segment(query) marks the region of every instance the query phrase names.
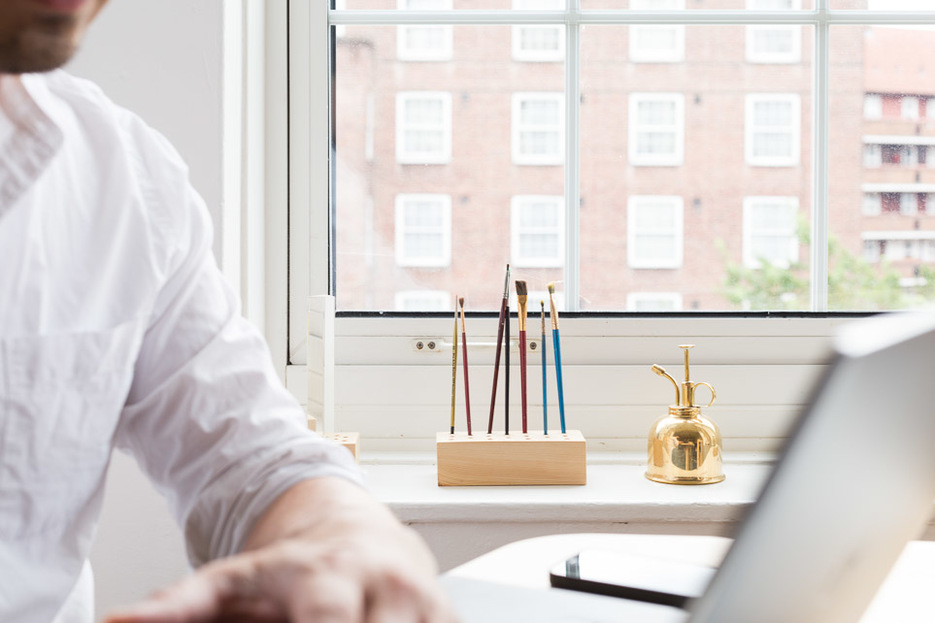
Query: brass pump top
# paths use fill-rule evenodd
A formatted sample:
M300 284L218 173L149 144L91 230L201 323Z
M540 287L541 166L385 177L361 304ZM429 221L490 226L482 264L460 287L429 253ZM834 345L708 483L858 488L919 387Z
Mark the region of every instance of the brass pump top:
M695 404L695 390L699 385L707 387L711 393L711 400L706 406L712 406L716 399L716 391L709 383L703 382L692 383L690 377L689 350L695 346L692 344L678 345L684 351L684 380L680 386L671 375L666 372L664 368L655 364L651 366L653 372L670 380L675 388L676 394L675 403L669 407L669 414L684 417L693 417L699 415L701 406Z

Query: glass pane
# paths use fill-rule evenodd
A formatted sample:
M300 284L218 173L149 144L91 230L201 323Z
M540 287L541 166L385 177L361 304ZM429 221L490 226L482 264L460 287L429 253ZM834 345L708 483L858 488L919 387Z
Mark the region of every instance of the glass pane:
M426 10L452 9L457 10L505 10L509 9L526 10L553 10L563 8L565 0L344 0L344 9L353 10Z
M867 9L877 11L930 11L934 9L931 0L830 0L830 8L835 9L844 10Z
M740 10L744 9L761 10L813 9L815 0L581 0L581 9L623 9L646 10L667 10L671 9L692 10L696 9L705 10Z
M678 63L630 62L627 39L633 30L624 25L587 26L581 35L581 234L580 300L582 310L620 310L656 291L680 302L683 310L808 309L809 301L807 231L798 225L808 223L812 198L811 167L812 28L796 26L796 62L764 62L748 54L749 27L741 25L685 25L684 34L685 59ZM745 206L755 197L781 198L780 204L797 208L761 215L755 228L744 222ZM747 268L744 252L756 251L788 262L793 248L795 262L786 269ZM757 152L790 156L779 162L752 162L746 146L755 142ZM682 154L681 159L662 160L644 157L655 152ZM851 86L860 93L860 80ZM709 4L691 1L691 7Z
M829 305L833 310L898 309L935 301L935 258L930 250L935 239L935 209L928 196L935 188L935 167L929 147L935 145L935 81L935 29L873 26L839 26L831 29L832 72L831 77L830 230L831 237ZM840 87L851 83L862 86L858 92Z
M335 77L335 258L337 306L343 310L415 309L421 303L434 310L441 295L417 296L411 292L447 293L447 302L464 295L469 310L499 310L505 266L518 253L540 267L513 267L513 278L526 280L530 291L545 291L547 282L562 282L561 201L556 205L551 198L564 196L563 137L564 61L520 60L514 57L516 31L510 26L452 26L450 60L423 62L399 55L397 26L348 25L336 46ZM514 223L511 201L517 196L534 198L517 216ZM397 217L396 206L400 196L444 196L445 200L405 198L406 210ZM447 212L436 207L450 201L450 262L448 256Z

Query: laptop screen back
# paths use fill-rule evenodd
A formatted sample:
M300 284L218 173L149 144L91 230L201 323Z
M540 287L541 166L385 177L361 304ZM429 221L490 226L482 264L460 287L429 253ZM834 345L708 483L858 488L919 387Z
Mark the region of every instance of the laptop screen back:
M691 623L796 623L857 621L909 540L918 536L931 513L935 492L935 414L932 389L935 385L935 313L877 315L848 325L836 341L837 355L797 425L773 473L736 537L736 541L705 594L690 605Z

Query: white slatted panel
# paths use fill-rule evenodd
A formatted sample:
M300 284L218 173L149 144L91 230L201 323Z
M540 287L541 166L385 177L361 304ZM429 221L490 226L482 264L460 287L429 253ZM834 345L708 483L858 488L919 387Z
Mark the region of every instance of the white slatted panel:
M832 333L846 318L748 318L702 317L698 318L635 318L631 320L591 318L562 318L561 325L563 368L567 426L582 430L592 445L614 449L642 449L650 426L675 398L672 384L650 372L650 364L660 364L678 380L682 378L682 352L677 345L692 342L692 380L712 383L719 394L716 404L703 412L720 426L728 450L769 450L778 447L829 358ZM338 429L361 431L362 437L377 440L421 440L427 448L437 431L447 429L450 413L451 358L450 318L340 318L336 320L335 416ZM494 349L489 346L470 346L469 351L472 422L476 430L487 430ZM528 400L531 426L541 427L541 373L539 352L529 353ZM468 318L469 342L490 344L495 339L496 317ZM518 430L521 415L518 356L515 350L511 359L511 429ZM556 429L559 415L550 335L548 341L549 424ZM464 429L464 396L459 357L457 428ZM503 428L503 373L501 369L494 429ZM413 342L437 340L440 350L414 350ZM318 377L309 372L307 396L316 396ZM539 320L530 318L530 336L538 336ZM698 395L706 401L706 390L701 388ZM310 346L309 355L322 355Z
M335 330L335 302L334 297L326 295L308 297L307 352L306 376L307 384L305 396L307 413L317 419L318 425L317 429L328 436L335 431L334 413L335 397L334 391L335 365L334 346Z

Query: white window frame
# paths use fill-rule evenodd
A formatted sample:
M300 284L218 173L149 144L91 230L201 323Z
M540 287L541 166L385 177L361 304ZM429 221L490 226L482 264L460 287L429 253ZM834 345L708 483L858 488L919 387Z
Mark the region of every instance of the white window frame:
M877 93L867 93L864 98L864 118L868 120L878 120L883 118L883 100L881 95Z
M682 197L678 196L648 195L633 195L628 199L627 212L627 256L628 264L631 268L642 269L671 269L680 268L683 262L684 210L684 202ZM637 210L644 208L648 204L660 204L667 209L671 209L673 213L673 228L669 230L639 229L637 225ZM672 256L666 258L647 258L638 256L636 240L641 236L671 236L674 240Z
M563 25L531 25L521 24L511 26L511 41L512 57L514 61L523 62L560 62L564 60L565 54L565 34ZM528 49L523 46L524 35L525 32L548 32L556 34L557 47L553 50ZM564 8L564 0L513 0L513 10L533 10L537 9L554 10Z
M451 161L452 147L452 102L451 93L440 91L406 91L397 93L395 117L396 123L396 160L401 164L446 164ZM421 152L407 149L405 138L406 131L414 126L405 124L405 106L407 102L421 99L426 100L435 100L441 104L442 115L441 126L425 126L426 129L441 132L441 148L431 152L425 151Z
M792 64L801 62L802 36L802 26L794 25L748 25L746 29L746 60L751 63L762 64ZM756 39L758 35L770 32L787 32L791 35L789 51L780 53L766 53L758 51L756 47ZM752 10L769 10L769 7L763 7L764 4L770 4L769 0L747 0L747 9ZM801 0L790 0L790 8L785 10L801 10Z
M546 166L562 165L564 161L564 153L565 131L564 126L565 118L564 111L565 99L562 93L548 92L517 92L512 95L511 120L511 154L513 163L519 165ZM522 123L522 104L527 101L538 101L555 103L558 107L558 114L557 123L553 125L548 124L542 125ZM524 153L522 149L522 133L532 131L547 132L557 134L559 148L555 153L537 154Z
M759 256L754 255L752 241L753 235L776 235L789 236L789 246L786 258L771 262L775 266L781 268L787 268L798 259L800 245L797 234L797 222L793 222L790 228L784 230L754 231L750 212L755 208L763 204L790 209L797 215L799 208L798 197L772 196L752 196L744 198L743 207L743 236L742 249L744 265L751 268L758 268L762 266Z
M564 259L564 200L563 196L543 195L518 195L511 198L511 264L516 267L527 268L553 268L562 266ZM521 237L527 234L542 234L555 236L558 242L556 256L530 256L521 254ZM522 211L536 204L545 204L557 211L558 219L555 225L551 227L531 228L522 226Z
M397 58L402 61L441 62L452 60L453 55L453 27L449 25L427 24L409 24L397 26ZM409 32L432 30L440 33L442 44L438 49L428 50L413 49L406 45ZM450 10L452 6L452 0L434 0L438 10ZM409 10L409 4L412 0L398 0L398 10Z
M640 24L629 27L628 37L628 60L635 63L676 63L683 62L685 58L685 25L651 24ZM681 10L685 8L685 0L631 0L630 5L631 10ZM671 49L648 49L639 45L640 35L666 32L671 33L674 43Z
M745 147L745 156L747 164L752 166L775 167L787 167L796 166L800 163L801 155L801 97L795 93L751 93L745 95L745 120L744 125ZM756 104L764 102L779 102L788 103L791 108L791 122L787 125L756 125L754 121ZM776 156L755 154L756 135L763 132L783 133L789 135L790 150L787 155Z
M627 310L632 311L659 312L662 310L654 309L648 310L640 309L641 304L648 302L664 301L671 304L671 309L666 311L682 311L682 294L678 292L644 292L631 292L627 294Z
M395 199L395 257L396 265L402 267L442 267L449 266L451 262L451 196L446 194L420 193L398 194ZM405 237L407 233L413 233L413 229L407 227L405 221L405 211L411 201L435 201L441 213L441 224L436 228L419 228L418 231L424 231L437 234L441 237L441 252L436 256L421 256L408 254L405 243Z
M627 130L628 140L628 156L630 164L636 166L682 166L684 159L685 108L685 96L681 93L655 93L642 92L629 94L628 126ZM669 124L643 124L638 121L638 109L640 104L646 102L664 102L674 104L675 120ZM649 132L664 132L674 134L673 152L660 154L646 153L640 151L640 134Z
M763 402L743 407L742 419L717 415L730 451L773 449L784 435L826 355L832 333L849 319L827 314L827 246L829 193L827 173L831 157L828 119L831 96L828 48L835 27L903 20L935 26L932 14L919 11L840 11L829 7L830 0L815 0L816 9L791 12L778 23L808 25L814 57L815 79L808 108L812 147L804 174L814 181L808 212L813 238L810 250L811 315L785 317L781 314L638 318L573 315L562 318L563 364L566 369L565 400L583 430L613 430L618 439L633 439L610 447L634 450L634 457L645 454L646 411L632 401L657 404L658 396L625 396L621 407L620 375L644 368L648 360L677 367L672 345L689 341L699 344L692 358L701 363L713 351L719 361L765 365L711 366L719 394L763 397ZM402 16L391 11L329 10L326 3L290 0L289 110L293 119L287 144L289 156L289 216L267 224L289 242L288 319L287 381L301 399L305 378L307 296L331 292L329 180L329 104L331 77L328 25L430 23L516 25L512 10L423 12ZM414 388L409 380L448 377L443 355L416 351L412 336L451 336L451 318L443 317L363 315L343 314L335 321L338 380L335 400L372 382L381 405L353 404L341 406L342 424L361 430L372 453L378 439L420 438L431 448L439 415L446 412L447 395L435 401L422 385ZM522 17L522 24L562 24L566 27L565 94L566 258L562 289L570 312L582 310L577 233L581 192L576 179L581 157L579 143L580 92L577 80L581 30L598 24L637 25L642 23L768 25L776 23L771 14L745 10L660 12L637 16L626 9L591 11L569 2L561 18L552 11L531 11ZM607 395L595 396L587 387L607 386ZM605 367L610 374L607 384L593 377ZM634 375L627 386L652 385ZM266 144L269 159L286 161ZM484 327L483 318L469 319L469 327ZM783 386L788 390L774 394L761 388ZM587 348L570 348L571 344L588 344ZM588 404L577 404L586 393Z
M407 290L396 292L394 296L394 303L396 311L445 311L453 309L451 292L443 290ZM427 307L421 306L414 310L410 310L407 301L412 299L419 300L429 299L434 303Z
M914 95L905 95L900 98L900 119L909 120L915 121L920 119L920 112L919 97Z

